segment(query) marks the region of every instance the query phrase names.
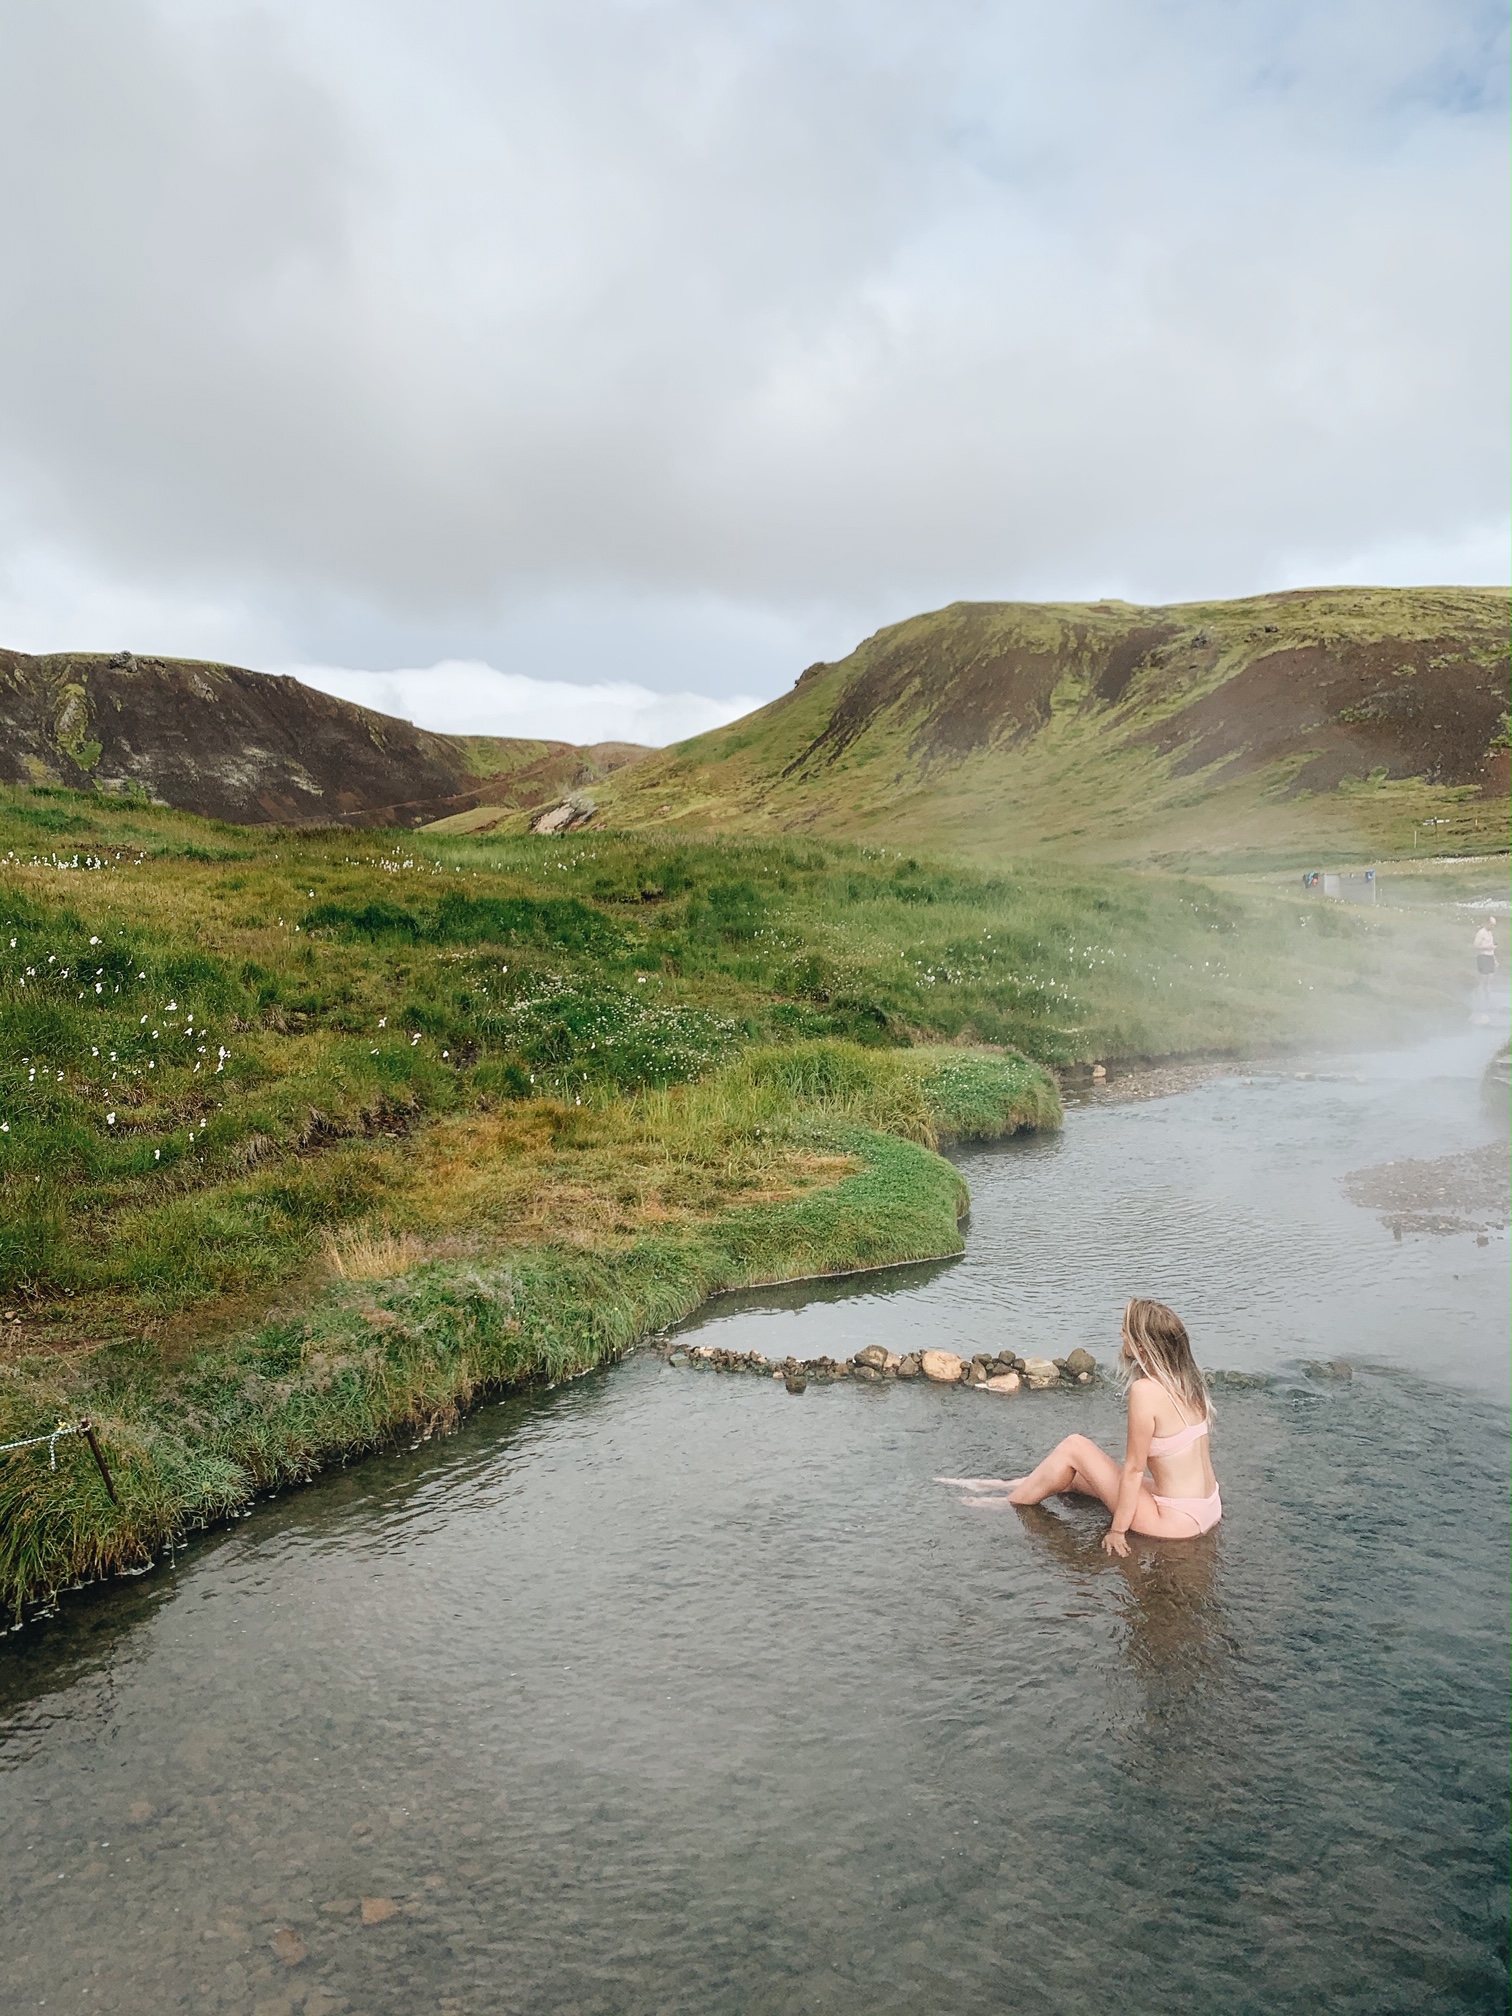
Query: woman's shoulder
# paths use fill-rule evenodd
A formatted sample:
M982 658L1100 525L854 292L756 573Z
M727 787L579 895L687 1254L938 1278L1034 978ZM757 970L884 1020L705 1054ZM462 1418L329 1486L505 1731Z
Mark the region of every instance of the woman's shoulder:
M1159 1381L1147 1376L1139 1376L1130 1381L1128 1391L1130 1409L1153 1415L1165 1395L1165 1390Z

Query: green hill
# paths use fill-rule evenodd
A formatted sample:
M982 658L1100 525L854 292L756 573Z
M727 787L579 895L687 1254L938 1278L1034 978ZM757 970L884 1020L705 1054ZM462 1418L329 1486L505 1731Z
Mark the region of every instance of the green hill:
M1509 596L1503 589L1334 589L1185 605L961 603L881 630L840 663L810 666L790 693L738 722L648 758L595 790L597 826L824 835L992 860L1045 849L1064 859L1152 866L1271 866L1314 859L1498 850L1506 846Z

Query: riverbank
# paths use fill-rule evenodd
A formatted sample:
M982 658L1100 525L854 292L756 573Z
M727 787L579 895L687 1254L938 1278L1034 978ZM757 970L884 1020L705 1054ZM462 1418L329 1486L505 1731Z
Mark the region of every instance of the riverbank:
M504 1388L572 1378L618 1357L648 1333L687 1316L718 1291L771 1280L851 1273L960 1252L966 1184L933 1147L939 1138L983 1138L1060 1121L1053 1080L1026 1060L1001 1056L869 1053L854 1046L818 1044L751 1056L718 1077L629 1114L535 1102L529 1116L538 1138L533 1173L543 1203L554 1182L549 1150L575 1158L571 1224L550 1225L536 1241L428 1248L416 1235L363 1231L328 1241L325 1273L251 1327L174 1356L146 1337L64 1352L13 1344L0 1391L0 1438L44 1435L61 1420L90 1419L110 1470L108 1483L79 1439L17 1451L0 1463L0 1597L16 1616L61 1588L141 1568L183 1531L237 1515L255 1499L381 1445L450 1427L476 1399ZM595 1160L622 1181L641 1155L664 1153L679 1135L696 1134L710 1151L760 1158L766 1183L748 1202L713 1210L656 1210L660 1227L593 1225L607 1199L593 1188ZM414 1150L422 1177L481 1148L486 1122L435 1128ZM862 1114L913 1130L921 1139L863 1123Z
M722 1289L956 1252L965 1186L933 1149L1060 1121L1053 1066L1283 1039L1305 1027L1386 1024L1433 999L1437 981L1400 919L1219 891L1172 878L985 875L871 850L778 843L443 841L410 836L248 831L70 793L5 791L0 806L0 1443L90 1415L111 1469L117 1502L77 1441L0 1459L0 1598L14 1609L72 1582L137 1566L177 1532L394 1437L445 1426L482 1391L581 1373Z

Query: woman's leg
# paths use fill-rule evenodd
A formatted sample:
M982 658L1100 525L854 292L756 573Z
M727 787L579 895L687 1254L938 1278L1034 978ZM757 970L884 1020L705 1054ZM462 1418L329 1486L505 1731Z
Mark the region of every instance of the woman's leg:
M1074 1492L1099 1498L1111 1511L1116 1505L1122 1475L1121 1466L1088 1437L1077 1434L1064 1438L1030 1474L1012 1482L1008 1502L1019 1505L1035 1505L1052 1495Z
M1122 1482L1122 1467L1093 1441L1079 1434L1066 1437L1031 1474L1013 1484L1007 1502L1017 1505L1035 1505L1055 1494L1073 1492L1097 1498L1111 1511L1115 1511ZM1130 1528L1143 1536L1181 1539L1194 1537L1198 1524L1191 1515L1158 1505L1147 1484L1142 1483Z

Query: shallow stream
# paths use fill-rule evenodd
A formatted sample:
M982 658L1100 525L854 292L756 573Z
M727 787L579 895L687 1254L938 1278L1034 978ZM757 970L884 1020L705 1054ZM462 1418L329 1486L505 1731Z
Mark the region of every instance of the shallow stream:
M1213 1081L1175 1098L1073 1111L1063 1136L962 1155L974 1200L967 1255L954 1264L719 1302L691 1328L731 1349L843 1357L865 1342L1110 1354L1126 1294L1158 1294L1186 1314L1205 1364L1277 1377L1222 1393L1214 1450L1228 1516L1213 1536L1108 1562L1097 1546L1106 1516L1083 1504L1024 1514L961 1507L936 1474L1010 1474L1074 1426L1120 1446L1113 1391L1014 1397L897 1385L808 1389L667 1367L652 1353L558 1390L483 1408L451 1440L368 1462L266 1506L139 1580L79 1599L0 1648L0 1996L6 2009L337 2013L654 2012L1068 2012L1442 2012L1505 2009L1508 1780L1507 1233L1405 1234L1345 1198L1350 1171L1469 1150L1494 1137L1476 1082L1492 1042L1483 1032L1409 1053ZM1348 1382L1301 1368L1348 1359Z

